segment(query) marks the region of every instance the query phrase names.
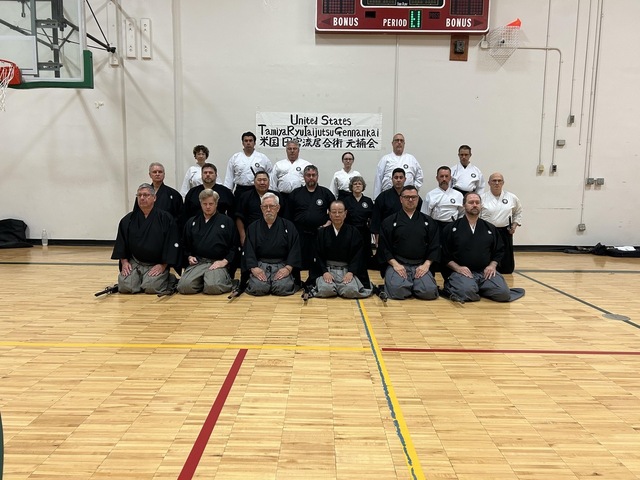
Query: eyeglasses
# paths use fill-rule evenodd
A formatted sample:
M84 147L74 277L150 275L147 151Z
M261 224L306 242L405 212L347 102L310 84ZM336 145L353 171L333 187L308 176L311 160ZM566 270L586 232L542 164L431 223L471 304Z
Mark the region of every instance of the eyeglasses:
M497 179L493 179L489 181L492 183L503 183L504 181L505 180Z
M401 198L408 200L417 200L419 197L416 195L401 195Z
M280 205L261 205L261 208L264 210L268 210L275 209Z

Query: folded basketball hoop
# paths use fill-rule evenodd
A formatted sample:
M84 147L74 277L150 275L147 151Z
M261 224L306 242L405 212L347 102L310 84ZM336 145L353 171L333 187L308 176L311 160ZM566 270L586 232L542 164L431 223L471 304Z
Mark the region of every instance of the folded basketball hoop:
M21 83L21 75L19 67L14 63L10 61L0 59L0 110L5 111L5 101L6 91L9 85L16 85Z
M496 59L503 62L511 56L517 49L519 45L519 36L521 25L520 19L516 19L516 20L504 26L491 29L486 38L490 47L489 54Z

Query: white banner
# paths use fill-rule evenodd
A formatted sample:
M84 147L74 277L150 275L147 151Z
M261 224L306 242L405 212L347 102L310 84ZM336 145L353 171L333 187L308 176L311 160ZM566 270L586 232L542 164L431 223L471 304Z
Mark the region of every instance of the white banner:
M316 113L256 112L256 122L257 148L284 148L288 140L296 139L300 142L301 148L311 149L380 150L380 140L382 121L382 115L371 113L348 113L344 114L328 113Z

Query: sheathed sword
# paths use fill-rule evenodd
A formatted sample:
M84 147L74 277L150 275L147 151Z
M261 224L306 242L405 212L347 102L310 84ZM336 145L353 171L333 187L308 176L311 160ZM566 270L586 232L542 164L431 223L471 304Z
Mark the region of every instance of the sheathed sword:
M313 287L303 286L301 297L303 300L305 306L310 298L314 295L311 294L311 288Z
M384 285L376 286L378 285L372 284L373 286L373 291L376 296L378 296L383 303L386 304L388 299L388 295L384 289Z
M228 297L229 300L233 300L233 299L238 297L242 294L244 290L241 288L240 283L242 283L238 280L233 280L233 285L232 289L229 294Z
M105 289L94 294L95 298L96 297L103 295L109 295L114 293L118 293L118 284L113 284L115 285L105 287Z
M177 285L174 285L166 290L157 294L157 297L173 296L176 292L177 294Z

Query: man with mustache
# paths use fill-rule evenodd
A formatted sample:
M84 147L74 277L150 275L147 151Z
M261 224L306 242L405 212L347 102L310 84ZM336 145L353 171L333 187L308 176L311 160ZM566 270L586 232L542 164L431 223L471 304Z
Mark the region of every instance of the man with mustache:
M438 187L428 192L422 206L421 212L429 216L437 222L441 230L449 223L457 219L464 212L463 203L463 195L458 191L451 187L451 169L447 166L440 166L437 171L436 180L438 183Z

